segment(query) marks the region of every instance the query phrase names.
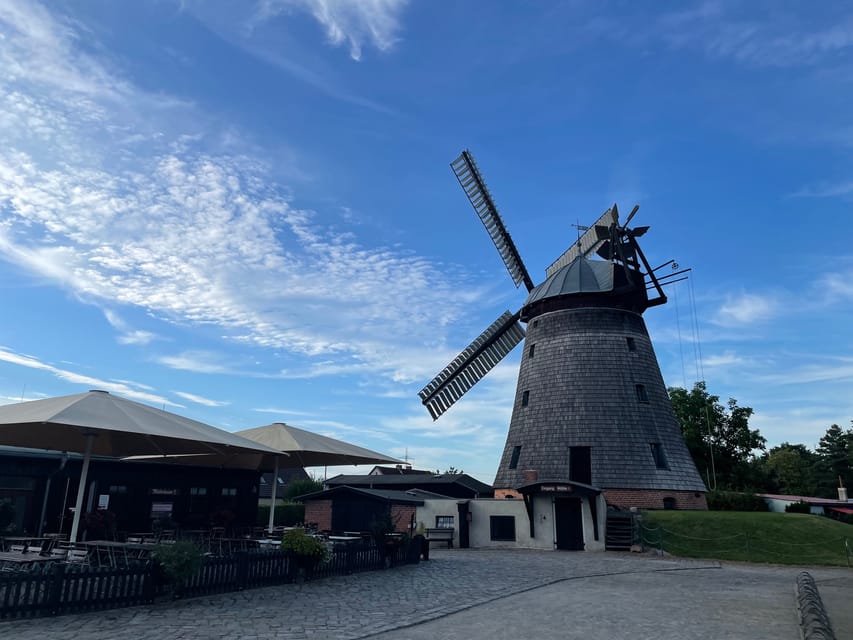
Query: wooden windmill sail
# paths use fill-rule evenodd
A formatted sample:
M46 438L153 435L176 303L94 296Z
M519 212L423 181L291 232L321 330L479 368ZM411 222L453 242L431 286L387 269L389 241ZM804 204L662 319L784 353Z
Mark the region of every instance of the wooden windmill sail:
M649 264L637 241L649 227L627 227L638 206L621 225L615 203L564 253L546 269L546 279L536 286L531 278L470 153L464 150L451 166L477 214L485 226L517 287L524 283L530 295L517 312L506 311L418 393L419 397L436 420L521 342L525 341L511 422L495 482L496 495L519 495L517 490L532 480L577 483L602 489L608 503L619 506L703 508L705 488L686 447L669 399L642 315L647 308L667 302L662 286L678 280L683 271L674 271L659 278Z

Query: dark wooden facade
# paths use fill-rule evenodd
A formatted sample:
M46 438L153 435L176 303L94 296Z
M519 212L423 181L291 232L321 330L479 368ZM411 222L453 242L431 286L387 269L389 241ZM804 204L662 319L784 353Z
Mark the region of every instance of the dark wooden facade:
M93 458L90 465L88 485L84 502L84 513L96 512L100 504L107 503L106 510L114 514L116 531L149 531L159 526L192 529L213 526L253 526L257 518L259 474L253 471L98 458ZM82 463L79 455L2 447L0 451L0 499L9 499L14 506L14 529L19 532L69 532Z

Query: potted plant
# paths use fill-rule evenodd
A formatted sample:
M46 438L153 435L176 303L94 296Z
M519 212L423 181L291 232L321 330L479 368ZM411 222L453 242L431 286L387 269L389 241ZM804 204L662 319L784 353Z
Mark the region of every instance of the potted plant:
M394 552L401 542L401 538L393 535L397 529L389 511L378 517L372 520L370 528L371 534L386 567L390 567Z
M198 546L188 541L178 541L168 544L158 544L153 551L153 555L171 587L173 597L178 598L182 596L189 580L198 573L202 563L202 552Z
M313 571L316 567L330 559L331 552L323 540L310 535L301 529L294 529L285 532L282 538L281 549L292 554L295 565L298 569L300 578Z

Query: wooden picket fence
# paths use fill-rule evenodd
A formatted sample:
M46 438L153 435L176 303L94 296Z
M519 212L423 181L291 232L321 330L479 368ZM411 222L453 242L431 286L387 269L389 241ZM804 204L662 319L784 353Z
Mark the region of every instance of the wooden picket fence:
M73 613L154 603L156 597L169 595L172 591L156 562L117 568L80 566L57 563L30 571L0 571L0 620ZM333 548L330 559L316 567L301 567L292 553L281 551L244 551L225 556L204 558L201 568L180 591L181 597L192 597L347 574L418 562L418 555L408 546L400 546L382 554L375 544L364 542Z
M77 566L60 563L46 566L44 570L5 572L0 573L0 619L53 615L144 604L152 602L155 596L154 577L151 566L135 566L120 568Z

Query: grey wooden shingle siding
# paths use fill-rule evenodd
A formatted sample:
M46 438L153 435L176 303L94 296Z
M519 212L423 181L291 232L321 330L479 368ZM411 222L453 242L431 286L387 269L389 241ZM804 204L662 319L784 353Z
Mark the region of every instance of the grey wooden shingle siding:
M536 470L540 481L569 479L569 448L573 446L591 446L592 485L602 488L688 490L705 492L705 488L685 445L678 422L674 414L645 324L640 314L622 309L593 307L555 311L543 314L528 323L513 411L508 436L494 484L495 488L515 488L524 484L524 471ZM661 443L667 465L665 469L658 468L651 448L652 443ZM522 446L516 468L510 469L512 453L515 446ZM641 402L636 393L639 384L644 386L649 402ZM525 391L529 392L528 405L522 407L522 398ZM636 349L630 351L627 340L633 338ZM535 344L534 357L530 357L530 346Z

